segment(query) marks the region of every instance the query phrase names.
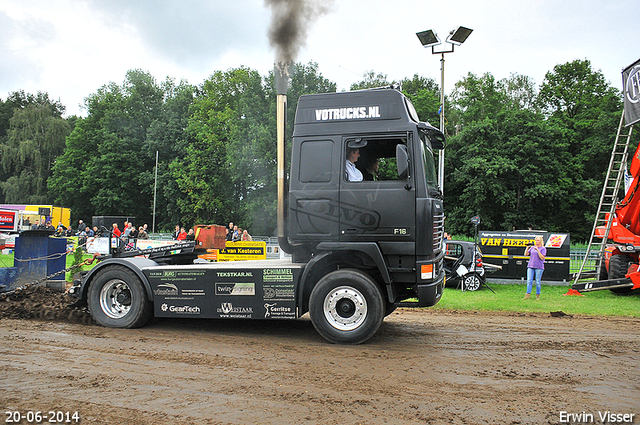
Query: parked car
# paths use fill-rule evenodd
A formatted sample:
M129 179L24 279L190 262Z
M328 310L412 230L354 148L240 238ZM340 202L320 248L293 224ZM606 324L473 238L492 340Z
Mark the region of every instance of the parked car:
M485 269L483 265L482 254L481 250L472 242L453 240L446 240L446 249L444 261L444 266L446 274L446 286L458 288L469 291L477 291L485 282ZM474 248L475 250L475 265L474 262Z

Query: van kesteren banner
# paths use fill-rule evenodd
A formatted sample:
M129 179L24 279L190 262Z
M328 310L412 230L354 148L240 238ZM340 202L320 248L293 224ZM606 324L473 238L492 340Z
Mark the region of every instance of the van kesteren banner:
M629 126L634 124L640 120L640 59L633 64L624 69L622 73L623 77L624 109L625 126Z

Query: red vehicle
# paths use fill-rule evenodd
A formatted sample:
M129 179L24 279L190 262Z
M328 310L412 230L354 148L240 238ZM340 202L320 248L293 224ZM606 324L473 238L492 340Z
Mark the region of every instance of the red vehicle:
M606 289L619 293L626 293L640 288L640 273L639 269L640 257L640 193L638 189L640 185L640 146L638 146L631 162L630 173L634 180L623 200L616 205L615 211L607 239L613 243L607 245L605 251L598 281L574 283L571 288L582 292ZM595 236L604 237L606 230L604 226L596 228Z

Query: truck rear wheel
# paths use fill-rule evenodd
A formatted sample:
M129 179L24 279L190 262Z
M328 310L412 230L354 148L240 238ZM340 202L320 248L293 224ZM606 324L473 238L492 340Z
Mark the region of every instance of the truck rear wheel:
M118 328L133 328L142 326L147 323L153 313L152 304L148 299L141 281L131 270L120 266L108 266L97 274L90 284L88 295L88 305L92 316L99 325Z
M386 304L378 285L366 274L357 270L349 269L343 269L329 273L318 282L311 292L309 303L309 311L312 323L318 332L327 340L333 343L360 344L374 335L382 323L386 310Z

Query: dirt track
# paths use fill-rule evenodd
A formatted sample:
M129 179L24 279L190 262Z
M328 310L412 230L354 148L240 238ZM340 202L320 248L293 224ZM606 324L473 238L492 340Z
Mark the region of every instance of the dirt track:
M0 319L0 404L5 424L8 411L78 412L82 423L129 424L410 424L556 424L563 423L560 412L593 414L593 423L601 423L598 411L634 415L633 423L640 423L640 319L553 317L546 315L508 315L400 309L387 318L378 333L368 343L358 346L329 345L316 333L309 320L279 322L269 321L161 320L138 330L109 329L62 318L51 320Z

